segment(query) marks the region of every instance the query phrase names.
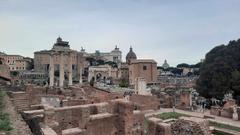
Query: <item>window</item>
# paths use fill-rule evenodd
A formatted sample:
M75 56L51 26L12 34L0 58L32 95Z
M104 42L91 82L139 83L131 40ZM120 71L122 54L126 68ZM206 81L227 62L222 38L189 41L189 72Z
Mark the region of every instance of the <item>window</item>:
M147 70L147 66L143 66L143 70Z

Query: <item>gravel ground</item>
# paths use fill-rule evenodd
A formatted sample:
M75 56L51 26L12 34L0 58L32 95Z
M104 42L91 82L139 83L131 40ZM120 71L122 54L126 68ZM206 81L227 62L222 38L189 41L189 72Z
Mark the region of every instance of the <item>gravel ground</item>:
M15 109L11 101L10 102L10 98L6 95L4 98L5 106L4 111L9 114L11 123L13 128L13 129L10 133L10 135L32 135L32 134L30 129L21 116Z

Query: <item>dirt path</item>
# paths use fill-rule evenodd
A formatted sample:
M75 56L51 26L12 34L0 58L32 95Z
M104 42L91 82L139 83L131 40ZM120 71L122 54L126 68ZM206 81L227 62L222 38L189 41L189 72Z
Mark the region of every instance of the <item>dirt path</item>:
M6 95L4 98L4 100L5 106L4 111L9 114L11 123L13 128L13 129L10 133L10 135L32 135L32 134L28 126L22 118L20 114L17 113L11 101L10 102L10 98Z

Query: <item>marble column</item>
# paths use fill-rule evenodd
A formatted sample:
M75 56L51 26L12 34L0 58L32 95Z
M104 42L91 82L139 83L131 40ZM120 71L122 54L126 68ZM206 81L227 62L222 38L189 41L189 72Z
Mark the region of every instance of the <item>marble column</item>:
M69 54L69 58L68 71L68 76L69 80L68 85L71 86L72 84L72 56L73 55Z
M51 53L50 57L49 70L49 74L50 79L49 82L50 80L49 85L51 87L55 86L54 85L54 65L53 56Z
M64 56L62 51L60 54L60 70L59 75L60 73L59 78L59 87L63 87L64 83Z

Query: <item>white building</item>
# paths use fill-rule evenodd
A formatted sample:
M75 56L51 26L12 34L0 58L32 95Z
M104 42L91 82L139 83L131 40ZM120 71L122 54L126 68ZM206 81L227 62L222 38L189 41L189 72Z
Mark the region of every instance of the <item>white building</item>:
M89 69L88 80L90 83L91 79L94 79L96 81L105 81L110 78L116 79L117 77L118 79L118 70L117 68L113 68L109 65L102 65L98 66L90 66Z
M110 52L101 52L98 50L97 49L95 53L90 53L89 55L94 57L99 58L105 61L111 61L117 63L117 64L119 68L122 61L122 53L118 47L116 45L115 49Z

